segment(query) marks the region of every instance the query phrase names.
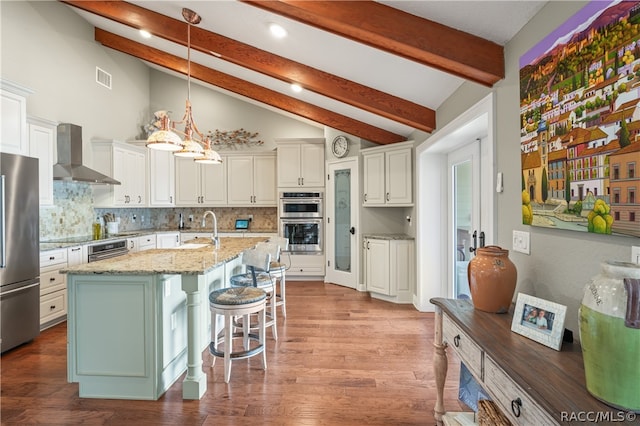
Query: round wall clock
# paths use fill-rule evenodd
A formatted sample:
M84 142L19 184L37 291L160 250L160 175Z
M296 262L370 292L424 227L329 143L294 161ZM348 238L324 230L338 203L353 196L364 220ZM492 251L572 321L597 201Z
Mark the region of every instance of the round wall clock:
M348 139L344 136L340 135L335 138L332 143L331 149L334 156L338 158L341 158L347 155L349 148Z

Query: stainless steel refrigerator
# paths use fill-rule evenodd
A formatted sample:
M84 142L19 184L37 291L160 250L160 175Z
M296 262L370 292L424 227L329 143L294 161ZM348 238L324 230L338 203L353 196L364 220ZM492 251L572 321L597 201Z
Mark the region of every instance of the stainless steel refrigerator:
M39 335L40 284L39 279L39 188L38 159L17 155L1 153L0 158L0 320L1 337L0 352L6 351L31 340Z

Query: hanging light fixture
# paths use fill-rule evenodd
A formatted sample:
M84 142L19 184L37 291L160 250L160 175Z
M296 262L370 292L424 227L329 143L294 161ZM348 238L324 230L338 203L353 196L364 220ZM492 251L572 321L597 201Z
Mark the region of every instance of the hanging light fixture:
M182 15L188 25L188 30L187 45L188 49L187 64L187 80L188 90L186 104L185 113L181 121L173 122L170 126L168 116L163 117L160 129L149 136L147 143L148 147L154 149L173 151L175 156L184 157L190 157L195 159L202 163L209 164L217 164L221 163L220 157L216 152L211 149L211 145L209 137L205 137L198 129L192 117L192 108L190 100L191 70L191 43L190 38L191 26L201 23L201 17L195 12L187 8L182 8ZM176 124L184 124L184 131L182 132L176 130ZM185 137L182 141L176 132L180 133ZM204 144L207 149L202 148Z

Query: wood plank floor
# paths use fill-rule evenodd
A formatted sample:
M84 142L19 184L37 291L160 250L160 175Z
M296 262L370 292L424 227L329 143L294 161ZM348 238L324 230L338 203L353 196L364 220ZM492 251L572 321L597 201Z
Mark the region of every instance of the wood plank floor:
M157 401L137 401L78 398L78 384L66 382L66 322L48 329L32 342L3 354L0 360L0 417L2 425L65 425L80 424L103 425L383 425L434 425L435 384L432 364L433 352L433 314L417 312L412 305L398 305L371 299L368 294L322 282L287 282L287 318L279 321L277 343L268 331L267 371L262 371L259 357L233 362L230 384L224 384L221 359L211 368L211 356L205 350L203 371L208 375L208 390L200 401L182 401L182 377ZM460 361L451 355L445 395L448 410L456 410L461 407L456 403Z

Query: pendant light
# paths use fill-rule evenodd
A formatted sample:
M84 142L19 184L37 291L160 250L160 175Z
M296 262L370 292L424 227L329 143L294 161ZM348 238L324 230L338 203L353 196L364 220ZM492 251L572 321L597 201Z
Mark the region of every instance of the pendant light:
M188 88L185 113L181 121L172 123L170 127L168 117L163 117L161 124L161 129L151 135L146 143L149 148L173 151L174 156L194 158L205 164L219 164L221 161L219 154L212 150L209 138L204 136L197 127L192 116L192 108L190 100L191 70L191 26L201 23L201 17L195 12L187 8L182 8L182 15L188 25L187 48L188 46L187 67L187 84ZM184 124L184 132L177 131L185 137L180 142L180 138L176 133L176 124ZM204 144L208 151L203 148Z

